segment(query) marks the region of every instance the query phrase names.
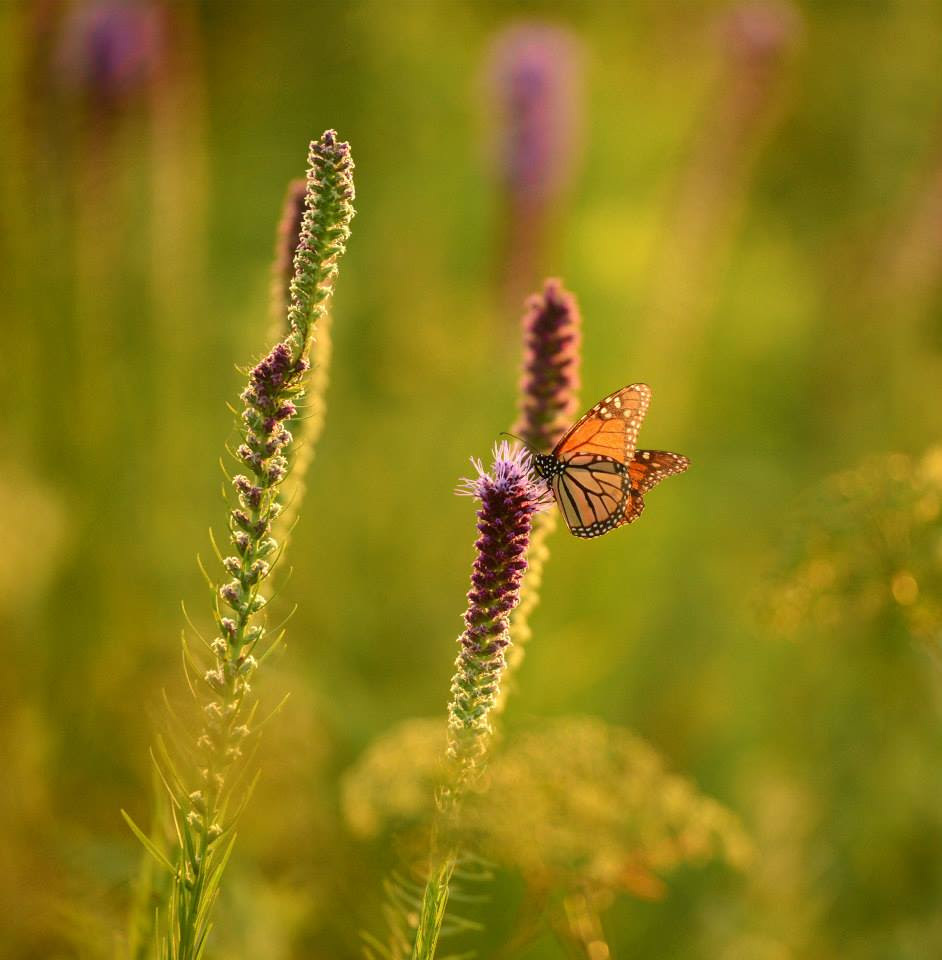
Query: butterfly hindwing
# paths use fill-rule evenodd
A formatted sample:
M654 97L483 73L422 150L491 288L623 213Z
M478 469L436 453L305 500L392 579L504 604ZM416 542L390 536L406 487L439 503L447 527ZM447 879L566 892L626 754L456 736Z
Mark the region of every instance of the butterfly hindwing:
M624 512L618 522L617 526L631 523L640 517L644 509L645 503L641 495L630 494L627 500Z
M630 524L640 516L644 508L643 494L650 490L667 476L685 471L689 466L689 459L681 455L666 451L638 450L628 465L629 493L624 511L618 525Z
M651 390L646 384L636 383L625 387L606 397L589 410L567 433L557 445L552 454L564 462L571 454L594 454L627 463L635 450L639 431L650 402Z
M644 493L651 489L667 476L683 472L689 467L689 459L673 452L654 450L637 450L628 466L632 489Z
M600 535L617 526L629 495L630 481L625 466L614 459L580 453L572 457L564 469L554 477L551 483L552 491L570 531L578 537L588 538Z

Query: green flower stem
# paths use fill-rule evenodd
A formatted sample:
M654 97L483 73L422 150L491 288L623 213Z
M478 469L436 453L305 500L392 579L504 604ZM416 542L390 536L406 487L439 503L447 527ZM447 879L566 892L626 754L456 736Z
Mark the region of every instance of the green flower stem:
M457 863L458 855L458 846L453 844L446 851L434 856L423 897L412 955L412 960L426 960L434 957L449 897L451 879Z

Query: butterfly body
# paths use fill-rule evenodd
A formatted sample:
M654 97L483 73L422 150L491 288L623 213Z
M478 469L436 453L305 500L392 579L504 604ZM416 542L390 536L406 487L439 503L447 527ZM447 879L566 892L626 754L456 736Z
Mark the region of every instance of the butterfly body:
M538 454L533 457L534 470L547 482L572 534L581 538L593 538L639 518L644 507L643 495L666 476L685 471L690 464L686 457L666 451L636 450L637 436L650 401L651 391L645 384L632 384L604 398L569 429L550 454Z

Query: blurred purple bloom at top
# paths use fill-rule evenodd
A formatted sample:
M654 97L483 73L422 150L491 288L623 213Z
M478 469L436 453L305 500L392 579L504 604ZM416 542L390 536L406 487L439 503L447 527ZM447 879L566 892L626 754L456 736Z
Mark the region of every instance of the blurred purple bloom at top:
M502 31L494 42L490 67L490 87L500 120L497 150L498 173L518 202L525 206L542 204L565 185L573 162L577 138L580 74L580 48L577 39L566 29L537 22L517 24Z
M59 50L59 61L62 77L69 86L86 95L96 106L108 108L116 106L146 88L154 78L164 58L165 46L164 11L160 5L150 2L120 2L116 0L100 0L92 3L80 3L68 14L62 26Z
M757 66L780 59L794 44L801 31L801 20L798 11L789 3L784 0L747 0L728 11L720 26L727 48L733 56Z

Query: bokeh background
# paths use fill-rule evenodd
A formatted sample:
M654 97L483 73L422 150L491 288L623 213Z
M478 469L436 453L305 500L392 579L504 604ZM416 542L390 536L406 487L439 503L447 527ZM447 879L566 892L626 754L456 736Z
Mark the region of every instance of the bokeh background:
M939 631L942 318L942 5L934 2L722 3L614 2L78 2L6 0L0 7L0 284L3 320L0 613L3 640L0 823L2 957L147 956L127 918L141 887L141 850L119 817L122 806L147 825L155 808L148 748L164 719L161 690L180 696L180 602L205 627L210 607L195 555L211 556L206 527L223 525L220 466L244 365L271 342L271 262L284 187L303 171L307 141L332 126L353 145L359 209L334 300L334 349L326 424L277 606L292 617L286 653L258 676L263 704L292 697L264 734L261 779L222 890L212 956L271 958L356 956L360 929L382 935L383 878L409 869L410 846L384 827L361 831L350 812L352 778L379 737L391 736L390 785L414 760L403 721L443 716L473 547L473 505L451 491L515 416L522 297L559 275L583 308L585 406L630 380L647 380L655 394L641 440L690 455L694 468L651 494L641 522L591 543L555 534L529 650L505 718L507 731L561 731L549 778L612 798L582 760L579 715L643 738L665 766L737 815L754 853L732 865L705 855L651 878L593 890L603 931L568 941L558 928L580 880L547 895L557 911L514 956L889 960L938 957L942 947L942 721L934 644ZM519 871L499 862L477 915L486 928L461 942L490 957L510 938L529 896ZM493 804L488 815L516 834L529 827L520 803Z

